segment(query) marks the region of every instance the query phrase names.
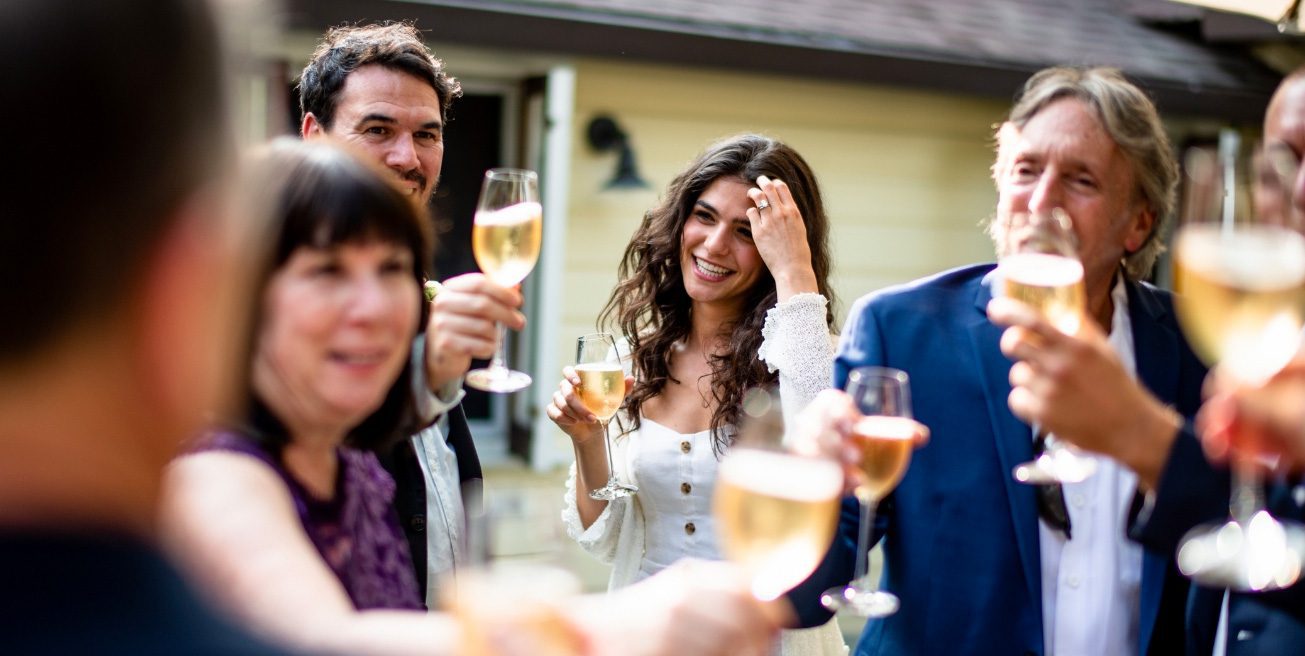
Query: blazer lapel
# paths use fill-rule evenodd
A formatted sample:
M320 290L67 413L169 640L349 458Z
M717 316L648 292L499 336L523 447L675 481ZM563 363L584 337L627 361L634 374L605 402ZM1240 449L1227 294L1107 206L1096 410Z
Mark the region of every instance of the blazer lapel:
M991 296L989 287L984 284L978 286L974 304L978 312L968 327L978 366L978 377L982 381L992 432L1002 471L1000 477L1007 495L1026 585L1040 628L1041 624L1041 600L1040 559L1036 499L1033 487L1016 482L1012 474L1015 466L1032 458L1032 429L1013 415L1007 404L1010 388L1008 377L1012 362L1000 351L999 340L1003 329L991 323L986 317L986 308Z
M1130 319L1132 325L1136 368L1139 379L1148 390L1164 403L1172 404L1177 400L1179 380L1180 338L1170 327L1166 319L1168 311L1152 292L1137 283L1130 281L1126 283L1128 295Z
M1140 382L1163 403L1174 404L1178 397L1180 346L1179 337L1165 320L1169 312L1150 290L1133 281L1126 281L1130 319L1132 326L1136 369ZM1139 653L1146 653L1159 612L1170 556L1144 550L1142 578L1139 603Z

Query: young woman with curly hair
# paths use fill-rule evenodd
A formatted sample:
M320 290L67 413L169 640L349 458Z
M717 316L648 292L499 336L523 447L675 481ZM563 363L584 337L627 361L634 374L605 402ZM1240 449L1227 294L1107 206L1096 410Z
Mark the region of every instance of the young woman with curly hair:
M828 224L815 176L800 155L786 144L758 135L739 135L711 146L671 183L662 203L647 213L625 251L619 270L619 280L598 321L621 335L629 392L612 430L618 432L613 457L617 477L638 486L637 494L608 502L589 497L610 478L603 427L578 398L579 376L569 367L546 412L572 439L577 459L567 486L564 519L569 532L586 550L613 566L609 587L614 590L647 577L684 557L720 559L711 506L719 458L731 445L746 391L778 387L786 416L792 415L831 382L833 353ZM784 654L845 653L835 625L784 633Z

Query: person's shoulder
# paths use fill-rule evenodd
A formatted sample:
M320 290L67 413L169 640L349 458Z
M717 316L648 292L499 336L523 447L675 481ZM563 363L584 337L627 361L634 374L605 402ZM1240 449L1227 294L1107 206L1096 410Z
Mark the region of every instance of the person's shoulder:
M897 308L933 308L948 307L957 300L970 302L988 274L996 267L995 263L984 263L958 267L901 284L890 286L865 294L856 301L850 313L855 314L868 311L885 311Z
M53 534L0 532L0 555L24 563L10 577L20 586L0 593L0 639L8 653L35 654L95 653L108 655L149 654L278 654L287 653L262 643L213 613L156 547L129 536L98 529L94 532L68 529Z
M164 482L169 501L196 503L207 508L206 512L237 507L246 502L289 496L288 486L281 474L271 463L255 454L236 450L205 450L185 454L173 460L165 471Z

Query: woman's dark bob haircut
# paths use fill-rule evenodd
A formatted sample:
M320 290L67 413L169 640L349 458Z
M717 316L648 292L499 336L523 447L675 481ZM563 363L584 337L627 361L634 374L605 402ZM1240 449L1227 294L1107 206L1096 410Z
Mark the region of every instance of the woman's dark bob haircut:
M430 224L407 197L391 186L383 173L337 145L286 138L276 140L257 152L248 170L247 187L270 216L274 246L270 252L253 301L256 305L253 329L256 337L263 322L263 297L270 279L300 247L327 248L342 244L385 242L408 248L412 255L414 288L421 310L416 331L424 330L430 305L421 297L421 286L426 277L425 264L431 261L432 241ZM345 444L357 448L378 451L419 429L413 407L411 362L405 366L378 409L348 432ZM286 428L253 389L250 376L246 375L249 402L244 423L252 438L277 454L289 439Z

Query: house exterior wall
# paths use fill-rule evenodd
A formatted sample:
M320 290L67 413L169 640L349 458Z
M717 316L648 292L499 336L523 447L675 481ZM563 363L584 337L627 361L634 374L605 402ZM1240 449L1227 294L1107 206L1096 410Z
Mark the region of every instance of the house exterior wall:
M545 251L563 259L530 302L549 305L547 328L538 331L540 356L535 385L528 393L539 414L556 384L559 367L573 361L575 336L594 331L596 318L615 283L618 260L644 212L655 204L672 177L712 141L742 132L758 132L787 142L806 158L819 178L831 224L836 325L840 327L852 302L865 293L960 265L992 259L992 247L981 226L996 203L990 176L992 128L1006 113L1009 103L970 96L713 69L706 61L700 69L611 59L575 58L536 53L503 53L431 43L451 71L471 86L482 80L504 83L565 68L575 81L569 119L563 118L570 145L568 164L544 174L562 177L561 215L547 214L545 222L564 221L561 246L547 245ZM613 116L630 137L647 190L603 190L615 169L616 153L596 153L586 144L586 124L599 113ZM536 421L535 467L570 463L570 441L547 421ZM318 35L296 33L286 37L272 55L297 73ZM1167 117L1176 144L1187 134L1212 132L1218 123Z
M1005 104L971 98L769 76L590 60L575 61L576 86L563 285L547 293L562 305L558 353L573 353L575 336L594 331L596 317L614 285L619 260L644 211L656 203L670 180L713 140L752 130L787 142L807 159L819 179L830 221L837 323L840 327L850 304L863 293L963 264L992 259L991 244L979 225L996 204L990 176L992 125L1004 116ZM600 113L612 115L630 137L642 175L651 187L645 190L602 190L615 168L615 153L595 153L584 140L588 120ZM554 429L558 452L571 456L566 437Z

